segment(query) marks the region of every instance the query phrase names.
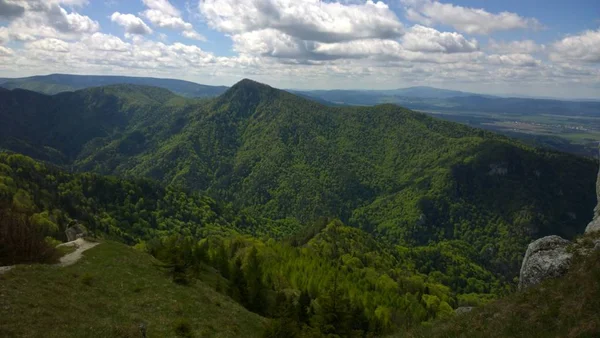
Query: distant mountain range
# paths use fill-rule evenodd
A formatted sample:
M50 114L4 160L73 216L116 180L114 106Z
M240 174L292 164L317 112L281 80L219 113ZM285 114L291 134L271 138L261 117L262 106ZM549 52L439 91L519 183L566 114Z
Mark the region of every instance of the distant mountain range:
M584 100L569 101L549 99L519 98L514 97L510 98L421 86L408 88L388 90L317 90L313 91L287 90L292 93L329 106L346 105L369 106L386 103L397 104L412 109L434 112L474 112L527 115L532 114L591 115L600 115L600 101ZM0 86L9 89L25 89L51 95L63 92L116 84L127 84L151 86L167 89L178 95L190 98L205 97L214 97L222 94L229 88L225 86L210 86L182 80L141 77L84 75L50 74L50 75L10 79L0 79Z
M214 86L204 85L182 80L145 77L109 76L85 75L51 74L52 75L25 77L23 78L5 79L0 79L0 86L9 89L25 89L51 95L63 92L73 91L87 88L117 84L127 84L151 86L164 88L184 97L211 97L220 95L228 89L228 87L222 86Z

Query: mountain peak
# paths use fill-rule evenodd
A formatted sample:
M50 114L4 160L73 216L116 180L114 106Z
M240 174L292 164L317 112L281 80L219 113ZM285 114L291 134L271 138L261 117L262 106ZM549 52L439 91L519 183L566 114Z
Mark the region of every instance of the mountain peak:
M233 89L237 87L240 88L251 88L263 90L274 89L274 88L266 84L261 83L251 79L245 78L244 78L231 87L230 89Z

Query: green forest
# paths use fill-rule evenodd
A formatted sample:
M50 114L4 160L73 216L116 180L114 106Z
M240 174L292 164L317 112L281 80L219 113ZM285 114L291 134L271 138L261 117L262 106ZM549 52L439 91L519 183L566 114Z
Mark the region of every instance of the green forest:
M270 318L265 337L369 336L389 334L452 316L458 306L479 306L513 291L527 243L549 233L571 238L582 231L593 215L597 164L594 160L529 146L496 134L437 119L393 105L366 107L330 107L245 79L215 99L188 99L159 88L128 85L100 87L49 96L24 90L0 91L0 148L0 265L53 260L52 244L66 240L64 229L77 222L85 226L95 237L124 242L161 260L175 284L188 285L201 279L256 314ZM23 244L25 234L31 243Z

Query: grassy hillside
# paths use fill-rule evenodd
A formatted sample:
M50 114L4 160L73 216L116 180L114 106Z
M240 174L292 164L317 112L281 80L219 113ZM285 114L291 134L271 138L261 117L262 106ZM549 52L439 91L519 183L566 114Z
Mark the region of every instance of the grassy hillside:
M210 97L219 95L228 89L223 86L213 86L203 85L187 81L171 79L166 79L143 77L111 76L77 75L59 74L52 74L50 75L11 79L0 79L0 86L9 89L22 89L35 91L40 93L52 95L64 92L80 90L86 88L120 84L128 84L148 86L153 86L163 88L185 97Z
M189 286L182 286L175 283L152 257L124 245L112 242L104 242L84 253L84 258L74 265L65 268L45 265L20 266L0 277L0 337L30 337L34 336L55 337L141 337L139 327L142 323L146 326L148 337L233 337L237 336L258 337L262 335L267 320L247 310L200 280Z
M448 321L435 323L430 328L414 333L411 337L442 337L446 338L461 337L483 337L487 338L502 337L598 337L600 333L600 318L597 313L600 306L600 252L596 252L588 257L576 257L574 265L566 276L558 279L546 281L539 285L522 292L517 293L469 313L458 316Z

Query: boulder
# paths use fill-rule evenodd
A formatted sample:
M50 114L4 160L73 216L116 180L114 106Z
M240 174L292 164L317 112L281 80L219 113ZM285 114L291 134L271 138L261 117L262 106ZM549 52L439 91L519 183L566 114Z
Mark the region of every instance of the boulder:
M75 240L79 238L82 238L88 235L87 230L84 226L80 224L75 220L76 221L72 221L68 228L64 231L67 237L67 241L70 242Z
M573 255L567 251L567 247L571 244L571 242L558 236L548 236L539 239L529 244L528 248L525 255L520 272L519 285L520 290L539 283L546 279L559 277L565 274L569 269Z
M599 219L596 215L593 220L588 224L585 230L585 234L589 234L593 232L598 231L600 230L600 217Z
M462 314L471 312L474 308L475 307L457 307L459 308L455 309L455 314L459 315Z

